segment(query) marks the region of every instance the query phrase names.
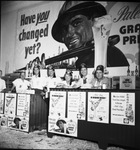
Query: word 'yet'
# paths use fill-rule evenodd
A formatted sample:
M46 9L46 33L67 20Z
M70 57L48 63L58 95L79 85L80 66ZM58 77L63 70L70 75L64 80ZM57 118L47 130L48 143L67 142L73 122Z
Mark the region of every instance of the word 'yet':
M32 46L25 47L25 59L26 59L28 55L37 54L39 53L39 50L41 46L41 43L39 42L36 44L35 44Z

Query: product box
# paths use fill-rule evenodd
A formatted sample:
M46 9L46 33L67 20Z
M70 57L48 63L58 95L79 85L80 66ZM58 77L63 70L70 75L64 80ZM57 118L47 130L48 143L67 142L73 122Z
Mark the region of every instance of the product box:
M120 83L120 76L116 76L112 77L112 89L119 89Z
M113 77L112 78L112 88L115 89L140 89L140 77L136 76L115 76Z
M134 76L120 76L120 89L136 89L140 88L140 77Z

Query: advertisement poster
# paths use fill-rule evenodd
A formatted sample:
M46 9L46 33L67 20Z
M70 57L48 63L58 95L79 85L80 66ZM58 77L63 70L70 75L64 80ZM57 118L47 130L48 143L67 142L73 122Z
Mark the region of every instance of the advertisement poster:
M17 115L20 116L29 117L30 105L30 95L26 94L18 94L17 99Z
M3 114L4 112L4 93L0 93L0 114Z
M135 93L117 93L113 92L112 94L111 92L111 123L121 124L128 125L135 125Z
M93 122L105 123L109 123L109 93L107 92L88 92L88 116L87 120Z
M29 118L28 117L24 117L15 116L11 117L8 117L8 126L12 129L14 129L22 131L29 132Z
M67 117L70 118L76 118L78 119L85 120L86 112L86 92L68 92L68 98L67 113Z
M62 118L58 118L51 116L49 116L48 127L48 132L50 132L60 134L71 136L77 137L77 125L78 127L77 123L77 119Z
M61 117L65 117L66 105L66 92L64 91L51 91L50 94L50 102L49 111L49 115L53 115Z
M130 69L130 71L135 71L137 65L139 69L139 59L140 53L139 49L140 39L140 16L139 18L140 3L131 1L132 2L107 2L113 5L108 6L109 9L108 12L112 17L112 21L113 21L111 30L110 35L118 35L120 40L119 41L115 46L123 52L129 63ZM118 59L118 57L115 58Z
M37 59L41 60L43 55L47 65L52 64L57 68L66 68L68 64L74 68L78 68L77 62L82 62L87 63L88 67L92 67L93 68L100 62L105 61L105 64L107 64L107 67L119 67L123 66L128 67L129 64L131 71L135 69L136 65L139 66L138 55L139 57L138 44L140 43L139 38L140 25L139 22L139 3L125 2L112 2L106 1L102 2L98 1L96 2L99 3L105 8L102 11L100 8L98 14L105 9L107 11L107 15L105 15L98 17L94 20L99 26L100 31L95 26L95 23L92 31L94 36L98 30L98 35L102 35L99 40L97 36L93 37L95 44L95 54L90 51L83 53L86 46L82 46L82 52L81 53L76 49L74 57L70 55L72 55L69 49L74 50L75 46L75 41L70 46L66 45L65 41L62 41L61 33L63 28L59 28L62 26L57 26L53 28L55 23L58 18L60 10L65 2L63 1L55 1L50 3L45 3L41 5L38 5L31 8L22 9L18 11L17 20L16 38L15 61L15 70L23 68L27 66L27 64L33 63ZM100 50L104 50L104 52L97 54L96 51L97 46L103 48ZM93 13L90 8L92 8L87 6L84 10L89 14ZM89 38L85 39L86 43L89 42ZM97 64L92 63L92 65L89 64L89 62L93 62L97 63ZM54 28L54 35L52 35L52 31ZM79 45L75 48L81 48ZM66 17L71 14L67 13ZM74 41L73 37L71 36L72 40ZM62 23L61 19L59 23ZM68 6L71 4L67 4ZM65 56L65 60L63 56Z
M16 113L16 94L10 93L6 93L5 96L5 109L4 114L10 116L17 114Z
M51 29L53 24L57 17L59 11L61 7L64 2L63 1L55 2L52 1L51 3L46 3L29 8L19 10L18 12L17 19L17 23L16 28L17 26L16 33L16 45L15 52L16 50L15 57L15 70L23 68L27 66L28 64L28 69L31 74L32 74L32 70L30 70L33 63L38 59L41 61L43 56L46 59L57 55L61 53L66 49L65 45L54 40L51 35Z

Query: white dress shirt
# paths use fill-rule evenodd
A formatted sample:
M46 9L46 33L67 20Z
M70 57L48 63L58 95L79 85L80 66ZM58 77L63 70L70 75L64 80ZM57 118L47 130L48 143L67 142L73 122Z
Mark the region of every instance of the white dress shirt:
M26 80L21 80L23 79L19 78L15 80L14 79L13 83L16 88L16 92L18 93L22 91L24 91L28 89L28 86L30 86L30 82Z
M31 81L31 88L36 89L44 90L43 89L43 87L46 86L47 82L46 83L47 79L46 78L48 77L40 77L33 75Z
M59 77L51 78L53 77L47 77L47 84L46 85L48 89L48 93L50 90L50 88L55 88L57 84L62 82L61 78Z

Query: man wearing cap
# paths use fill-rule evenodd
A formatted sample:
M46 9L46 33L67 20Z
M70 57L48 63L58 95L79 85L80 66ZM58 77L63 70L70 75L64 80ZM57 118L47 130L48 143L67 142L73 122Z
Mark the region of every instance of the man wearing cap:
M105 77L104 74L104 66L102 65L98 65L96 68L95 72L94 73L94 77L95 77L92 81L92 88L97 89L109 89L110 87L110 83L109 78Z
M66 1L63 5L60 11L57 19L54 24L52 28L52 34L53 38L57 41L65 44L69 51L70 50L83 48L86 48L90 46L90 48L85 51L83 51L75 55L79 58L76 62L76 68L80 68L78 67L82 64L80 63L86 63L88 68L89 67L94 67L94 59L95 55L94 44L94 34L92 28L94 25L95 18L99 18L99 17L107 15L106 8L105 10L104 6L99 3L91 1ZM107 67L126 66L130 65L129 64L124 54L117 48L118 47L113 46L119 42L119 36L113 36L108 38L107 57Z
M55 130L55 131L62 132L60 133L65 133L69 134L69 132L66 126L66 121L61 119L59 119L56 123L56 125L60 128Z

